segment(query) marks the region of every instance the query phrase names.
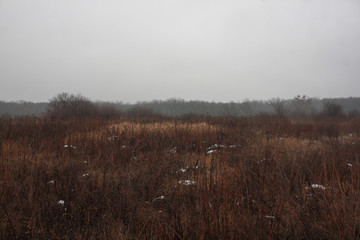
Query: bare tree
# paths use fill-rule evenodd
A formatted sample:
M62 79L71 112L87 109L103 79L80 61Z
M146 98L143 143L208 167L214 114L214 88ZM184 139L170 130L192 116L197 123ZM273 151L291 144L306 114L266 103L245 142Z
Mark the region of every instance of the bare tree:
M74 118L83 118L93 116L97 114L97 106L93 103L89 99L85 97L80 95L76 95L65 93L60 93L49 100L48 116L51 116L51 118L65 119Z
M298 95L292 100L292 104L294 109L293 111L294 115L298 117L303 116L312 112L313 111L312 104L312 99L309 97L305 95L301 96L302 95Z
M337 117L343 114L343 110L341 106L341 105L338 104L332 101L325 100L324 102L323 100L323 113L330 117Z
M249 117L254 115L254 112L252 108L250 100L246 100L239 104L241 114L246 117Z
M286 113L285 102L285 101L279 98L274 98L268 101L268 102L272 107L276 115L280 117L284 117Z

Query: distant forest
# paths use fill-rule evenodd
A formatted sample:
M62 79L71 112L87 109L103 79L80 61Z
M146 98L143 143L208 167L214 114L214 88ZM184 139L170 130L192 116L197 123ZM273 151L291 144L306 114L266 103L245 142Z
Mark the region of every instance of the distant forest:
M265 101L255 101L231 102L225 103L217 102L195 101L186 101L182 99L155 100L148 102L138 102L133 104L118 102L92 102L96 105L101 106L109 106L118 110L124 113L133 113L139 111L145 111L163 115L163 116L176 117L207 116L241 116L268 115L291 116L319 114L326 111L328 115L345 115L356 116L360 115L360 97L338 98L326 98L326 99L312 98L298 95L292 99L282 99L276 98ZM45 102L36 103L24 101L12 102L0 101L0 116L16 117L27 116L41 116L47 113L49 109L49 103Z

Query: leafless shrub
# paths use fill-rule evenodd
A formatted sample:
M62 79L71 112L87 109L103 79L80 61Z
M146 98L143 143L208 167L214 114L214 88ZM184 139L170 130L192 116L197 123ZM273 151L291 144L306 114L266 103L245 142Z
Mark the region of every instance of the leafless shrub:
M323 101L323 112L326 116L331 117L339 117L343 115L343 110L341 106L341 105L334 103L336 102L328 101Z
M48 115L52 118L60 119L83 118L90 117L96 115L97 109L96 105L92 103L89 99L80 95L76 95L65 93L61 93L50 99L49 104Z
M116 108L113 104L103 104L99 103L97 104L93 102L89 99L85 97L80 95L76 95L65 93L61 93L50 99L46 116L52 119L59 119L63 120L72 119L83 119L93 117L93 118L98 117L107 119L111 119L118 118L123 115L121 111Z
M305 118L308 116L314 111L312 105L312 98L309 97L305 95L301 96L302 95L297 95L297 96L293 98L292 103L291 101L293 108L293 114L292 112L293 117L298 118Z
M282 100L278 98L276 98L268 101L268 102L272 107L276 115L276 116L280 117L284 117L286 114L285 102Z

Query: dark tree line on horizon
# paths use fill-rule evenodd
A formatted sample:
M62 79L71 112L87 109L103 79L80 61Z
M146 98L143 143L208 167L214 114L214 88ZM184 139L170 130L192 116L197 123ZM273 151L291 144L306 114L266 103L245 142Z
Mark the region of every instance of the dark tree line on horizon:
M225 116L246 117L258 115L275 115L281 117L300 117L321 114L328 116L356 116L360 115L360 97L336 98L311 98L305 95L300 95L296 96L292 99L286 99L274 98L267 101L248 100L241 102L230 102L224 103L220 102L192 101L186 101L182 99L155 100L147 102L138 102L133 104L118 102L94 102L87 98L80 95L76 95L65 93L60 93L47 102L36 103L23 101L13 102L0 101L0 116L16 117L23 116L44 116L51 111L52 117L59 116L60 112L68 117L72 116L83 117L100 116L105 117L126 116L139 116L160 115L172 117L213 116Z

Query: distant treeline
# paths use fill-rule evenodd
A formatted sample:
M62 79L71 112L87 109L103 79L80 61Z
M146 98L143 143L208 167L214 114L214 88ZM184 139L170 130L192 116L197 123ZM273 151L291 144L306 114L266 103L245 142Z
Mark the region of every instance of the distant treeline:
M356 97L342 98L326 98L322 99L316 98L311 98L299 95L291 99L282 99L276 98L265 101L261 101L255 100L251 101L220 103L222 102L190 101L186 101L182 99L171 99L163 101L156 100L149 102L139 102L133 105L120 105L118 106L124 110L135 107L140 108L149 109L166 116L170 116L179 117L196 115L207 116L252 116L262 114L276 114L286 116L306 115L317 114L327 111L332 110L331 107L338 107L336 114L346 114L358 115L360 112L360 98ZM281 112L278 111L281 106Z
M311 115L325 113L329 115L346 115L357 116L360 112L360 97L338 98L326 98L326 99L312 98L298 95L292 99L282 99L276 98L265 101L255 101L231 102L225 103L217 102L195 101L186 101L181 99L156 100L148 102L138 102L133 104L118 102L90 102L102 109L109 107L125 114L134 115L143 113L145 115L150 113L173 117L210 116L252 116L262 114L285 116L296 116ZM5 116L16 117L28 115L39 116L45 116L51 109L51 101L48 103L43 102L37 103L23 101L13 102L0 101L0 115Z
M48 106L48 103L44 102L36 103L24 101L10 102L0 101L0 115L3 116L10 116L12 117L30 115L39 116L45 112Z

